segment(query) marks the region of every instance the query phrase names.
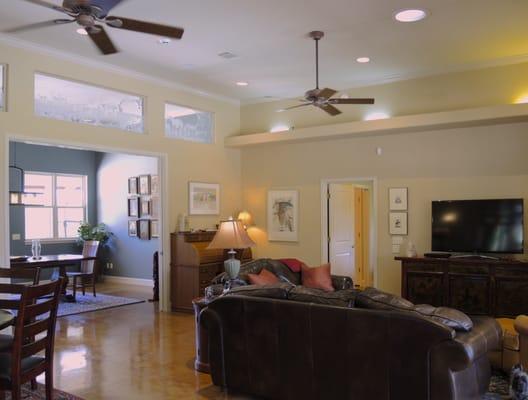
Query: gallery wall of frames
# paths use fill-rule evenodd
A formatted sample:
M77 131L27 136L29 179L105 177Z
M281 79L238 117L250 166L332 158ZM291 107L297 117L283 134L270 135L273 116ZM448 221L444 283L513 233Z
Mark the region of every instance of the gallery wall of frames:
M128 178L128 218L128 234L132 237L137 237L142 240L150 240L154 238L159 238L160 234L159 229L159 212L160 206L159 193L159 177L156 175L142 175L135 177Z

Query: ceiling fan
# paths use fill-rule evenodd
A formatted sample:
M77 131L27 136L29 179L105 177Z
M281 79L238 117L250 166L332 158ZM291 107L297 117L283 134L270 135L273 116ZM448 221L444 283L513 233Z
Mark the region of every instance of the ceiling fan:
M38 5L61 12L69 16L71 19L59 19L31 24L10 29L3 32L13 33L50 26L66 24L75 22L83 28L101 52L105 55L113 54L118 52L118 50L104 29L103 24L105 24L109 27L139 32L177 39L181 39L185 29L138 20L107 15L112 9L124 0L63 0L62 7L44 0L24 0L24 1Z
M374 99L370 98L332 98L333 95L337 93L337 91L329 88L319 89L319 42L324 36L324 32L320 31L313 31L309 33L309 37L315 41L316 59L316 88L306 92L304 99L305 103L276 111L280 112L311 105L321 109L330 115L335 116L343 113L333 105L340 104L374 104Z

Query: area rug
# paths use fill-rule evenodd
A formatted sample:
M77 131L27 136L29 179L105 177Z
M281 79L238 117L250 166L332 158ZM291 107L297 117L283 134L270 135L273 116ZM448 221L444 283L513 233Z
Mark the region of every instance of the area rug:
M101 294L99 294L95 297L91 294L81 295L83 294L77 294L76 298L77 302L69 302L61 300L59 304L58 315L59 317L89 312L118 307L145 302L145 300Z
M494 371L492 376L488 393L484 396L482 400L503 400L510 399L509 392L509 380L508 376L504 373L499 371Z
M31 391L30 382L22 386L22 399L27 400L45 400L45 386L39 383L36 391ZM53 397L54 400L85 400L80 397L58 390L54 390ZM11 400L11 393L6 392L5 400Z

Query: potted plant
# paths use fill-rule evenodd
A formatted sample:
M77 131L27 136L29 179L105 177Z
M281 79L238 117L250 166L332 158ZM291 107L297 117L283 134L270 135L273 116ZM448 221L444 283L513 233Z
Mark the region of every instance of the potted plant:
M83 222L79 227L77 231L78 233L78 243L82 244L89 241L98 241L101 246L105 245L108 241L112 235L105 224L100 224L93 226L87 222Z

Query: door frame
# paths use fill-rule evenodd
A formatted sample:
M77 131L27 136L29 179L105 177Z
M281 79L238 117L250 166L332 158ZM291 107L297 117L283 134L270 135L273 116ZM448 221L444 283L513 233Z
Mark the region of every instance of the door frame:
M9 147L10 142L23 142L32 144L71 148L80 150L129 155L142 156L146 156L156 158L158 162L158 175L161 183L160 188L160 216L159 220L161 236L159 242L159 264L161 268L159 276L160 300L158 307L160 311L170 312L170 231L169 224L164 221L170 221L168 202L168 153L145 151L123 147L117 147L64 140L38 137L11 133L7 132L4 137L4 194L3 198L5 219L4 230L4 241L0 244L3 248L4 257L0 261L4 265L9 265L10 245L10 216L9 193ZM166 255L164 249L168 249Z
M348 183L352 184L357 183L357 184L366 183L372 184L372 198L371 221L370 244L370 261L373 271L373 283L376 288L378 285L378 261L377 257L378 205L378 179L375 177L352 177L348 178L329 178L321 179L321 264L328 263L329 258L328 247L328 220L329 216L328 209L328 198L327 196L329 184L344 184Z

